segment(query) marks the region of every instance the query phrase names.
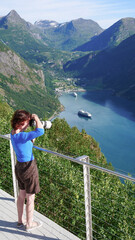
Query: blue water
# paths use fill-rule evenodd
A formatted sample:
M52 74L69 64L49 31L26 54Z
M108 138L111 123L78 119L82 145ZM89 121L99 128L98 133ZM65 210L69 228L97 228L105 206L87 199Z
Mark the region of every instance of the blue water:
M135 103L131 102L125 100L111 95L110 92L100 92L96 92L86 93L78 93L77 98L73 97L70 93L64 94L59 98L60 102L65 106L65 110L59 114L59 118L65 118L68 123L71 127L76 126L80 131L83 129L97 141L108 162L111 162L115 170L120 170L130 173L135 177ZM92 119L88 119L83 117L79 117L77 113L81 109L86 110L92 114Z

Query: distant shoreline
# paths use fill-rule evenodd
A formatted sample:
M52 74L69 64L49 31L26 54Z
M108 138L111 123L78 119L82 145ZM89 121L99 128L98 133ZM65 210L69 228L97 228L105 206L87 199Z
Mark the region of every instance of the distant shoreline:
M62 93L67 93L80 92L85 92L87 91L83 88L79 88L77 89L69 89L65 90L57 89L56 94L59 95L64 94Z
M56 111L54 113L48 120L50 121L57 116L60 112L64 111L64 109L65 109L63 105L61 104L59 109Z

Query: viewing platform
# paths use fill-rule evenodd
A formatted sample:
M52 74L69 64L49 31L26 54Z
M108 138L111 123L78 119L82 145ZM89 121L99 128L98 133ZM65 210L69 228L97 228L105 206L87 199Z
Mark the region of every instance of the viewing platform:
M18 239L23 240L27 239L32 240L40 240L38 239L45 240L80 240L80 239L60 226L41 214L36 211L34 211L34 219L38 221L39 220L43 222L43 226L38 229L33 230L31 233L26 232L25 228L18 228L16 227L17 223L17 210L16 205L12 196L0 189L0 239L3 240L20 240Z

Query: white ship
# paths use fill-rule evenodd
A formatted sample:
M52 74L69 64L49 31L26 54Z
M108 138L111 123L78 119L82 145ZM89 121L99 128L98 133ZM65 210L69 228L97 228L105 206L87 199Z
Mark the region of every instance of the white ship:
M73 96L76 97L77 97L77 93L75 92L73 92Z
M88 112L83 110L79 110L78 113L78 115L90 118L93 116Z

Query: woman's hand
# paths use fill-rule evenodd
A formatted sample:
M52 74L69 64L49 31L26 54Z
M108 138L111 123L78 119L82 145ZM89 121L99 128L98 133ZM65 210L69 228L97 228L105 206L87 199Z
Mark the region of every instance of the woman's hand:
M36 121L39 119L38 115L34 114L32 114L31 117L33 119Z
M36 128L43 128L43 126L38 116L39 115L33 114L32 113L31 118L33 118L35 120L36 124Z

